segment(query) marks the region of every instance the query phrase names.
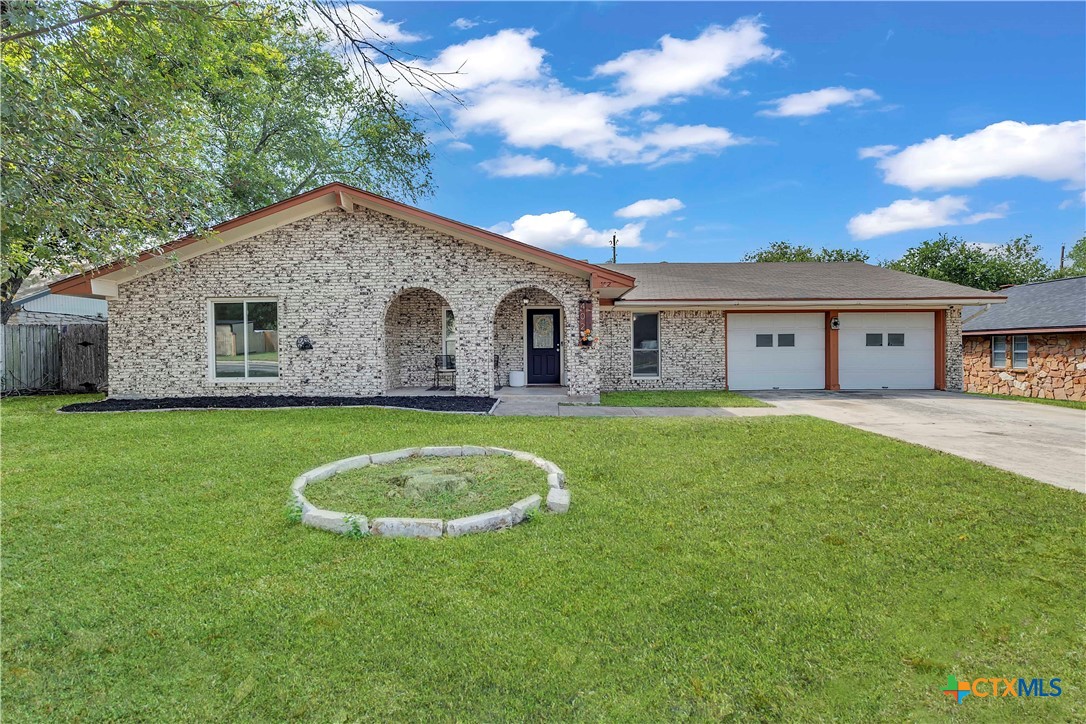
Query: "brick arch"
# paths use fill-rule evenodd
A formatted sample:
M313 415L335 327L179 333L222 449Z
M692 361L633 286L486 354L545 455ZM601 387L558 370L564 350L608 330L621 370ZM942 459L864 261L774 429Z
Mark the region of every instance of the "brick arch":
M530 299L529 306L556 306L562 310L563 322L560 330L563 352L563 377L568 379L571 355L573 354L578 311L575 306L571 308L558 291L546 284L526 283L513 286L498 297L492 312L493 345L494 353L497 357L496 375L498 384L507 385L509 381L509 371L523 369L526 339L522 295L526 295Z
M459 320L458 308L452 296L425 284L408 284L386 298L381 319L379 347L383 366L383 387L385 391L400 387L428 387L433 381L435 356L442 352L444 307L452 308L454 317Z

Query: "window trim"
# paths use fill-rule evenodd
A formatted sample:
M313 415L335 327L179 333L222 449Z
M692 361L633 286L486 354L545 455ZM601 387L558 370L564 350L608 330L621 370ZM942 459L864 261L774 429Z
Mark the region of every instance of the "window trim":
M658 310L649 312L635 312L631 313L630 321L631 341L630 371L631 379L642 380L660 380L662 377L662 327L660 318L661 314ZM656 317L657 337L657 346L655 350L639 350L634 346L635 342L635 333L634 328L636 317L640 315L653 315ZM657 355L657 373L654 375L637 374L634 370L634 351L655 351Z
M989 357L990 365L992 369L1005 369L1008 367L1007 342L1007 335L992 335L991 340L991 349ZM1002 364L998 365L994 363L996 352L996 340L1002 341Z
M1029 366L1029 335L1012 335L1011 344L1011 369L1018 370L1026 370ZM1025 349L1025 360L1022 366L1018 366L1015 361L1015 356L1016 352L1015 347L1018 339L1022 339L1024 341Z
M255 297L216 297L208 298L206 302L207 366L208 380L213 384L222 385L279 384L282 379L281 368L280 349L277 349L277 373L275 377L249 377L248 372L248 357L247 353L248 339L245 340L245 377L218 378L216 374L215 355L215 327L214 308L215 304L232 303L243 303L243 319L247 319L247 303L272 302L276 303L276 321L278 325L282 315L282 307L281 300L277 297Z

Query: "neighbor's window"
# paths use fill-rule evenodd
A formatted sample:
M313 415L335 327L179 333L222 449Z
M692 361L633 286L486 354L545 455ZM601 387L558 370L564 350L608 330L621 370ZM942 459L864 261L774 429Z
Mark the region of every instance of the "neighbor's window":
M1024 335L1015 335L1013 338L1012 363L1013 368L1020 369L1025 369L1028 365L1028 336Z
M633 377L658 377L660 373L659 324L658 313L634 313L633 318Z
M1005 368L1007 361L1006 336L993 336L992 341L991 364L992 368Z
M883 346L883 337L881 333L866 333L866 346L871 347L879 347Z
M756 334L756 347L773 347L773 334Z
M905 333L887 333L887 346L892 347L901 347L905 346Z
M777 341L777 347L795 347L795 333L787 333L785 334L778 334Z
M218 379L278 378L278 347L277 303L273 301L230 301L212 303L214 359L214 377Z
M445 308L443 315L443 331L442 354L451 356L455 355L456 347L456 327L454 314L452 309Z

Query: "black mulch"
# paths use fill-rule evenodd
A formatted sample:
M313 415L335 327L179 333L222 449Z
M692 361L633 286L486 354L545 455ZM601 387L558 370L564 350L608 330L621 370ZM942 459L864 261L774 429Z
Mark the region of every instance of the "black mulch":
M213 408L258 409L297 407L384 406L428 411L449 412L485 413L493 407L495 400L483 397L455 396L383 396L361 397L285 396L204 396L145 399L107 399L95 402L72 404L59 409L63 412L113 412L176 409L208 409Z

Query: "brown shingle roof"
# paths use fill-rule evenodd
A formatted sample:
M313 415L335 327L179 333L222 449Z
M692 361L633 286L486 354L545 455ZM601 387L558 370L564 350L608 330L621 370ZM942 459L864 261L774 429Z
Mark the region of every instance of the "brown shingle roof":
M636 278L636 288L621 297L621 301L815 300L989 299L1002 302L1004 296L951 283L913 275L859 262L829 263L803 262L721 263L626 263L602 265Z

